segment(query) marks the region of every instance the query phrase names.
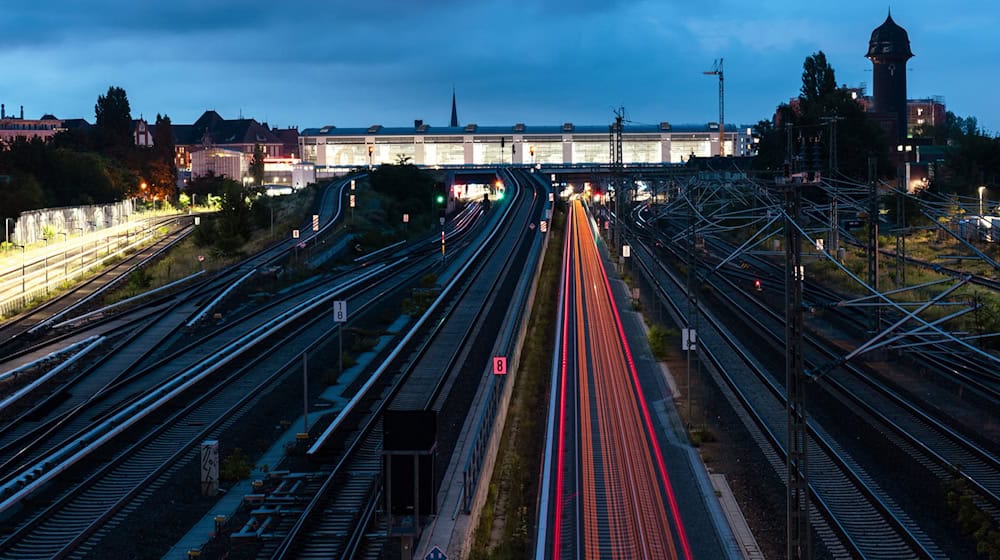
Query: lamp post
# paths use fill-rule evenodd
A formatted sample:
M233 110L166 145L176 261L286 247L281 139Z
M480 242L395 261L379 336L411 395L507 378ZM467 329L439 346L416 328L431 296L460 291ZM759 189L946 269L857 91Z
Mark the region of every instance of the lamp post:
M64 281L68 283L68 265L67 261L68 243L68 236L66 232L59 232L59 235L62 235L64 238L64 249L63 253L64 261Z
M21 275L22 285L22 307L26 305L26 293L25 270L25 245L17 245L22 251Z
M45 291L47 297L49 294L49 282L48 259L49 255L47 249L49 237L42 237L45 242L44 264L45 280Z
M4 248L5 256L9 251L9 225L12 220L11 218L5 218L5 243Z
M83 242L80 245L80 267L82 271L84 264L84 247L85 249ZM76 227L75 229L79 231L82 239L84 232L84 227Z
M982 216L984 215L984 194L986 190L986 186L978 186L979 206L979 215Z

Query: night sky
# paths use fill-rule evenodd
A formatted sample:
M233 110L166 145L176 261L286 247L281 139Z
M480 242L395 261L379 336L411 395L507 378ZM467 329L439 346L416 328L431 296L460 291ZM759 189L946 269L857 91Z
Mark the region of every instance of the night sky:
M252 117L275 126L410 126L415 118L433 125L447 126L453 84L456 90L461 124L603 124L612 121L614 107L624 105L628 120L638 123L701 123L718 120L717 78L701 74L719 57L725 58L726 122L749 125L772 115L775 105L798 94L803 58L823 49L841 84L871 83L870 63L864 58L871 30L885 21L887 4L857 0L832 2L716 0L643 2L608 0L479 1L475 0L354 0L283 2L250 0L4 1L0 6L0 100L11 114L24 104L27 119L51 113L60 118L84 117L93 123L95 99L112 84L126 88L134 117L169 113L174 123L190 123L208 108L227 118ZM961 116L975 116L989 133L1000 133L1000 105L996 101L1000 78L999 3L988 0L946 2L911 0L893 7L893 19L908 30L915 57L908 63L909 98L943 95L950 110Z

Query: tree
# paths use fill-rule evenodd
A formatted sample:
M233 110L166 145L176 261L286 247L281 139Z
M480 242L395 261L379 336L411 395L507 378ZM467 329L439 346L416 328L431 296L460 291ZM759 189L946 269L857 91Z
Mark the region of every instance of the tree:
M249 172L254 181L256 188L262 188L264 183L265 162L264 164L265 154L260 144L255 144L253 154L250 165Z
M869 119L862 108L846 89L837 87L834 69L828 63L824 53L820 51L806 58L803 64L802 81L797 109L787 105L780 106L777 111L781 126L763 126L758 123L759 145L755 166L759 169L776 169L778 162L793 161L798 156L804 156L802 143L809 139L819 139L822 146L821 156L823 160L818 166L818 170L825 171L832 126L837 128L837 173L862 181L867 178L868 157L875 156L879 173L892 175L888 160L887 143L881 128ZM793 153L787 154L787 132L785 127L793 127Z
M24 211L43 207L45 202L45 194L34 175L18 172L11 176L8 182L0 183L0 218L9 218L14 219Z
M988 136L978 126L978 120L974 117L961 118L948 111L946 115L946 122L933 128L933 135L946 143L944 166L935 176L934 185L940 191L976 196L978 186L983 185L992 188L1000 184L1000 138Z
M157 114L153 134L153 150L156 160L166 165L169 172L171 181L176 185L177 172L176 165L175 146L170 116Z
M421 227L413 223L425 222L429 225L436 216L436 207L435 197L440 191L435 188L435 179L430 173L411 164L402 165L384 164L370 174L370 182L372 189L383 196L383 208L386 216L392 216L391 223L382 225L394 227L398 222L398 216L407 213L411 215L411 227Z
M116 86L110 86L106 95L99 96L95 108L95 131L98 136L97 140L100 147L114 151L116 148L120 150L132 146L131 135L132 119L127 95L124 89Z
M757 169L764 170L780 170L784 162L784 156L783 135L778 132L772 120L761 120L753 128L753 133L756 140L757 153L754 164Z
M803 105L824 104L837 89L834 69L828 64L824 52L820 51L806 58L803 65L802 82L799 99Z
M226 254L234 254L243 243L249 238L251 231L251 203L247 195L246 190L240 182L226 178L221 178L221 198L217 226L218 237L215 245Z
M215 175L213 171L209 170L207 174L202 176L197 177L189 181L185 189L187 193L197 195L200 200L207 200L207 196L212 195L220 196L224 190L226 178L222 176Z

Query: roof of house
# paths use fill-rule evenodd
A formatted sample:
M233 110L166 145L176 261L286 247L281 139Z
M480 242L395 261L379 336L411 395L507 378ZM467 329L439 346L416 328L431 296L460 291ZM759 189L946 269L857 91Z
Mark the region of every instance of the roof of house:
M66 119L62 121L62 127L66 129L85 129L90 127L91 125L86 119L80 118L73 119Z
M479 135L560 135L565 133L574 134L609 134L609 125L575 125L571 123L552 126L528 126L520 123L510 126L481 126L474 124L456 127L433 127L425 124L419 127L384 127L380 125L374 125L368 128L338 128L330 125L319 128L309 128L302 131L299 136L397 136L420 135L436 136L472 134ZM701 133L718 131L718 123L673 125L665 122L658 124L626 124L623 129L624 133ZM735 132L738 127L728 123L724 129Z
M208 110L192 124L188 125L178 124L172 124L171 128L173 133L175 145L194 145L202 143L207 134L208 138L213 145L242 144L281 144L282 140L268 128L253 119L223 119L215 110Z

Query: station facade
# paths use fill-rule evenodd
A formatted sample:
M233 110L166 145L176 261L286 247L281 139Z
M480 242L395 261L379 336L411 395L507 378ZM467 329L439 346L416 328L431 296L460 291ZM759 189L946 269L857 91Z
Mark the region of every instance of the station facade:
M331 126L303 130L299 138L300 155L303 161L322 167L358 167L403 161L424 166L468 165L605 164L611 161L611 139L609 126L577 126L569 122L559 126L481 126L470 124L463 127L431 127L418 121L411 127L388 128L377 125L367 128L338 128ZM693 156L708 157L719 154L719 129L716 123L701 125L673 125L665 122L658 125L625 125L622 137L622 159L625 164L650 163L683 163ZM725 133L725 155L750 155L752 148L750 129L727 126Z

